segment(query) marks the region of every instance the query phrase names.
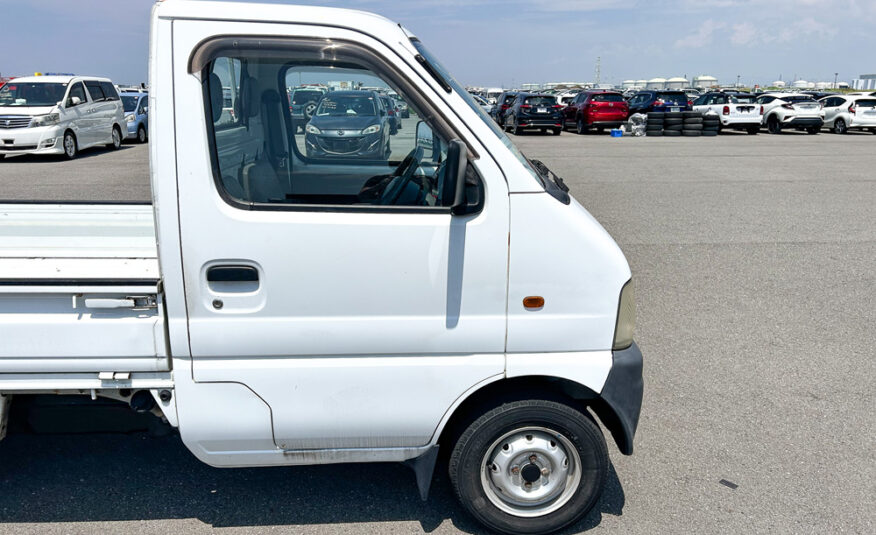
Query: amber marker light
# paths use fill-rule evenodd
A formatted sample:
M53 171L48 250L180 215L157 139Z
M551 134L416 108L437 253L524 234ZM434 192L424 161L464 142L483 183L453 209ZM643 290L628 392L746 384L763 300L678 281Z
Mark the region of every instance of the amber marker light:
M543 297L539 296L528 296L523 299L523 304L525 308L530 309L540 309L544 307L545 301Z

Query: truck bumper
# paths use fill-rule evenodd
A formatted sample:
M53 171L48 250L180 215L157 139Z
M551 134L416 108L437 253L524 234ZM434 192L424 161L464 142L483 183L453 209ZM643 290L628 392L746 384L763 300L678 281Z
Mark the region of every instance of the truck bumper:
M621 453L628 455L633 454L633 442L639 419L643 397L643 358L637 344L633 343L628 349L613 352L613 364L599 397L600 402L594 406L595 411L605 425L610 431Z

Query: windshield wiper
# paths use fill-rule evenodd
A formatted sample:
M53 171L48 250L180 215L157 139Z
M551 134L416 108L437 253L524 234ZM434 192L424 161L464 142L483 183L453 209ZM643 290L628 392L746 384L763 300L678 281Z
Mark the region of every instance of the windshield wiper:
M555 183L557 187L565 193L569 192L569 187L565 184L564 180L548 168L541 160L529 159L528 160L544 180L551 180Z

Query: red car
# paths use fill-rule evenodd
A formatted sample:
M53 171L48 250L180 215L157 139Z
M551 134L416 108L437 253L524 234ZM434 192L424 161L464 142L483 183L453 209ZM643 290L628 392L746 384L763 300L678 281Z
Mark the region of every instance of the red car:
M592 128L596 128L600 133L606 128L616 128L626 121L629 115L629 106L621 94L617 92L599 90L601 91L584 91L578 94L572 102L563 110L564 128L574 128L578 134L583 134Z

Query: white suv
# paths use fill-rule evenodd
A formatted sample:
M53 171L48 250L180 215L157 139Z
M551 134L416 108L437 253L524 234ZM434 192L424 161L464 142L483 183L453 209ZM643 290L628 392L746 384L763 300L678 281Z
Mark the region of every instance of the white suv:
M109 145L116 150L120 147L126 127L122 103L112 82L105 78L62 76L19 77L0 88L0 158L17 154L62 154L71 159L75 158L80 150L97 145Z
M693 111L705 114L711 112L718 115L721 127L725 129L745 130L752 135L756 135L761 127L760 105L755 102L756 96L746 93L735 93L710 92L698 97L693 103L692 107Z
M843 134L852 129L866 129L876 135L876 97L870 96L844 95L835 95L821 98L819 102L822 106L825 114L824 126L831 129L834 133Z
M757 104L761 106L762 124L766 126L771 134L780 134L783 128L794 128L798 130L805 130L810 134L818 134L824 124L824 111L819 103L814 100L811 95L799 93L772 93L762 95L757 98Z

